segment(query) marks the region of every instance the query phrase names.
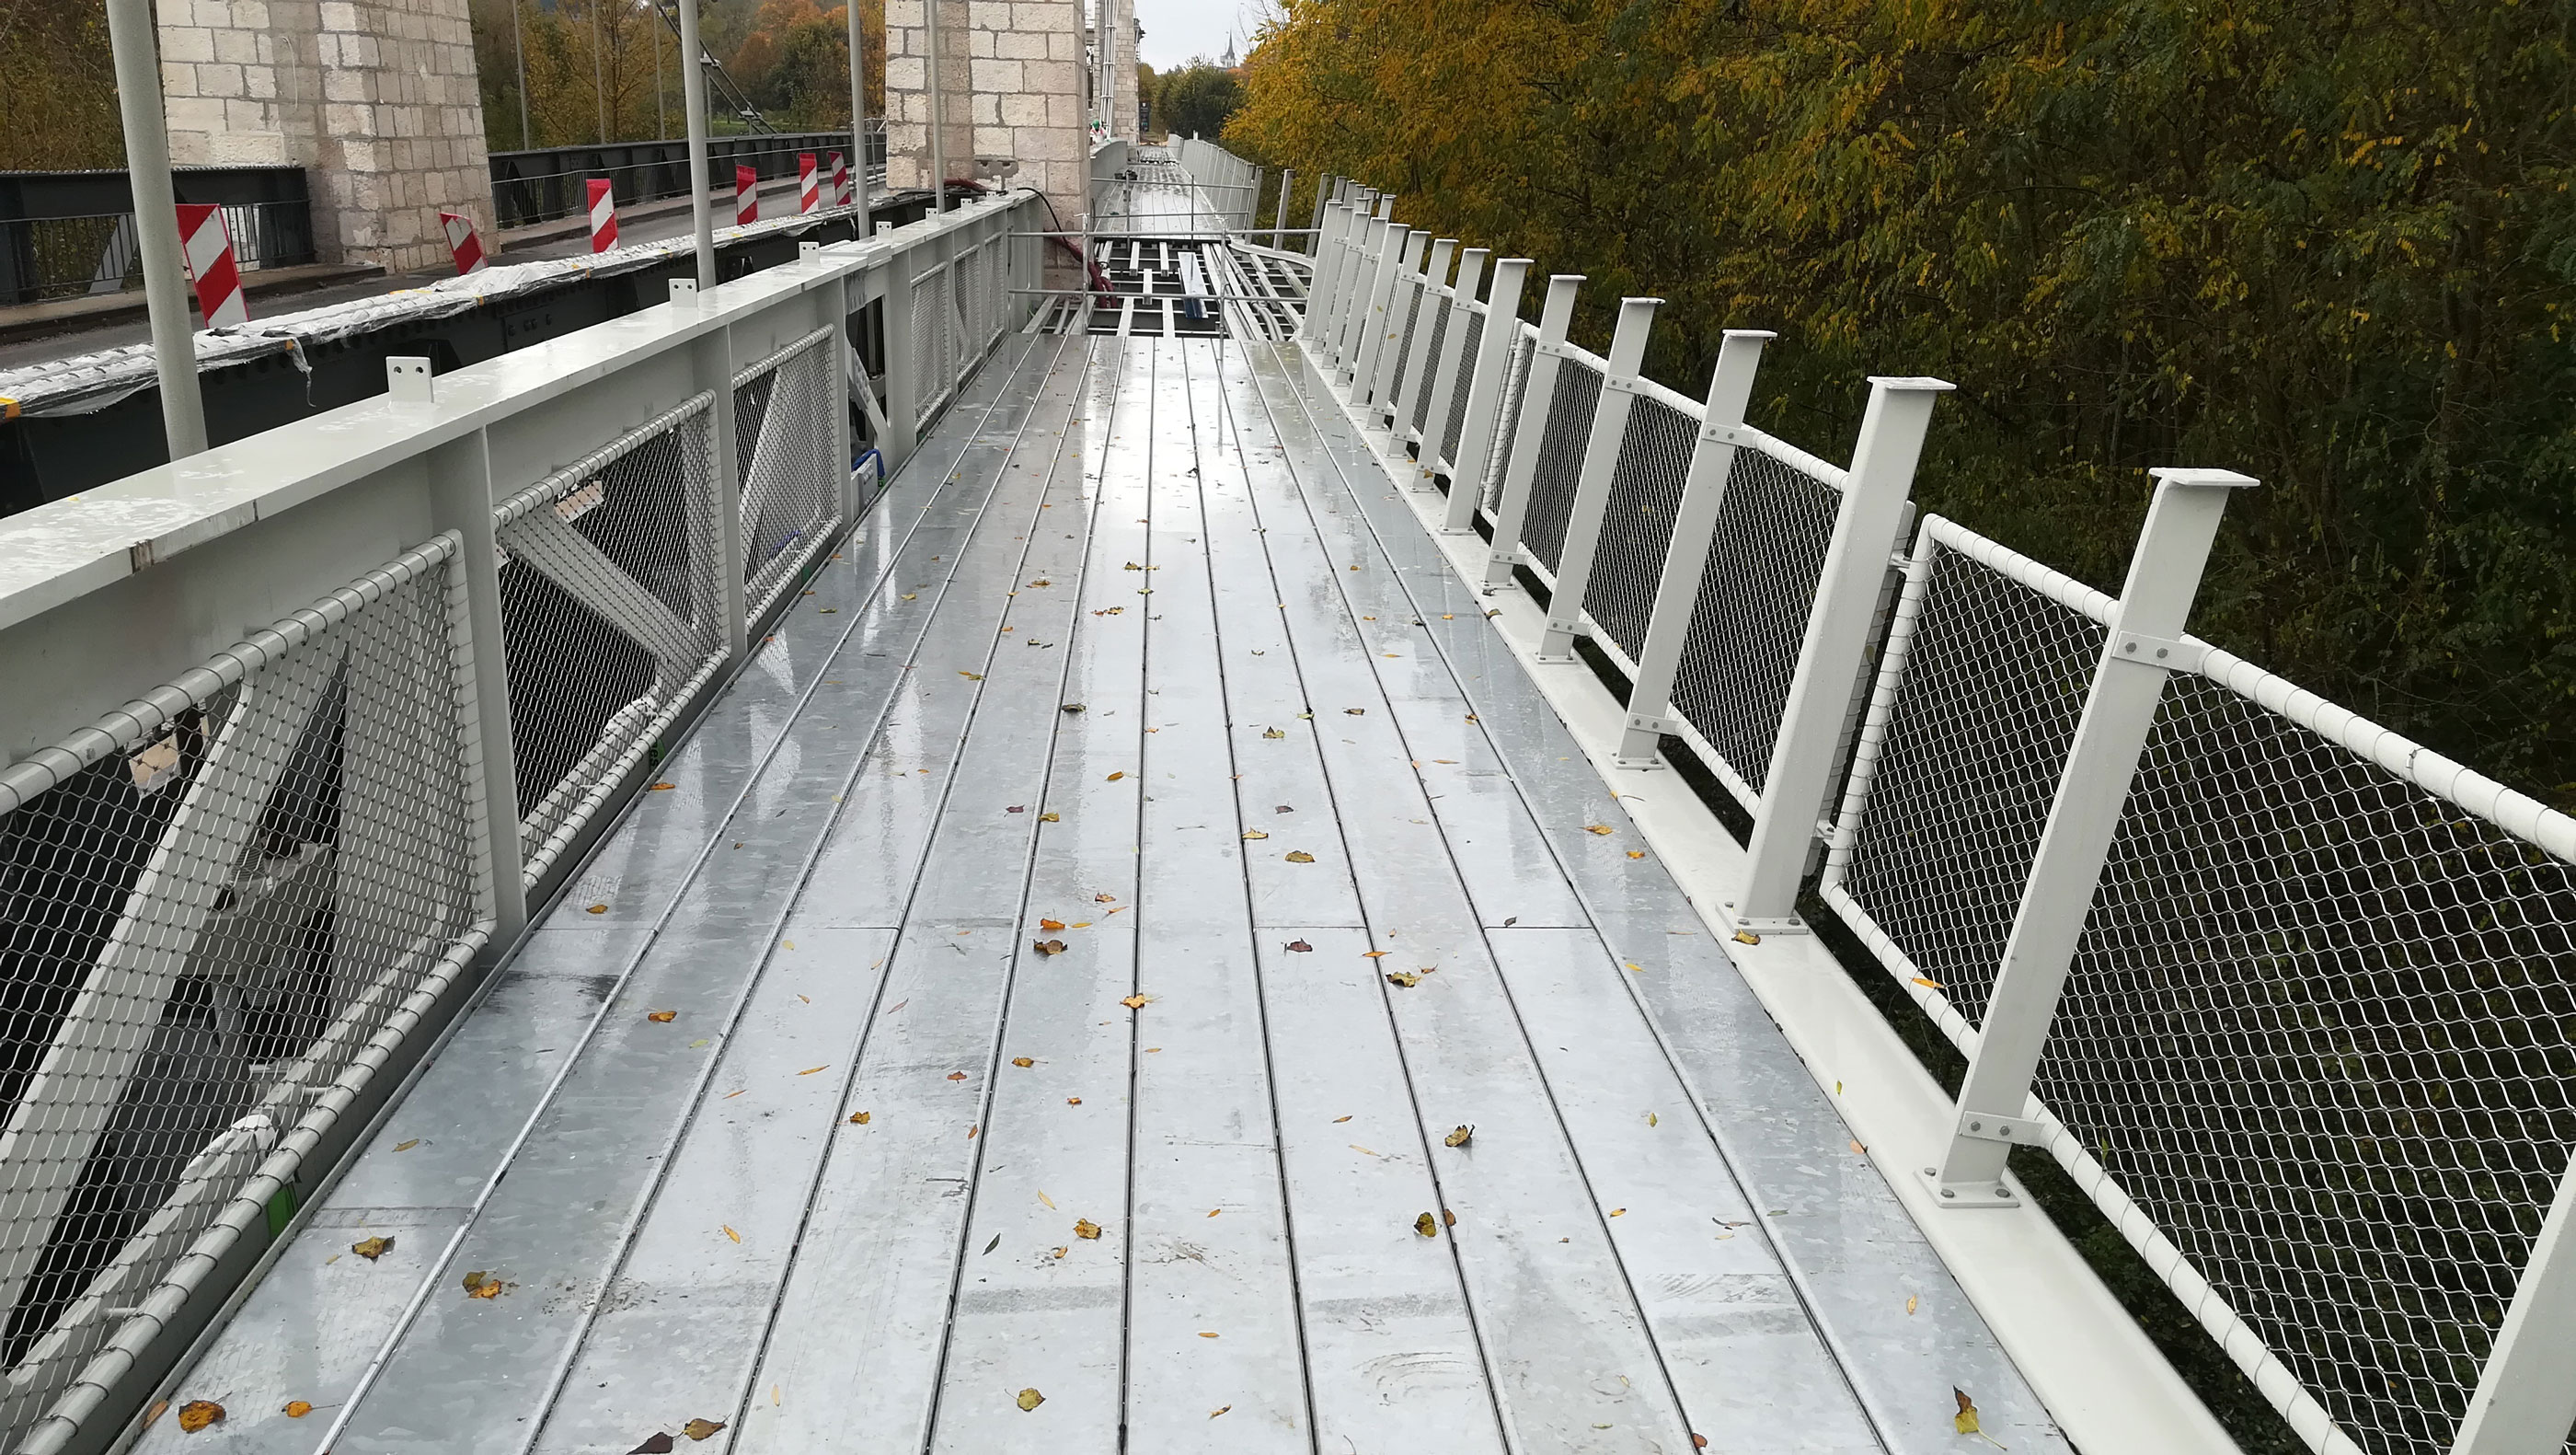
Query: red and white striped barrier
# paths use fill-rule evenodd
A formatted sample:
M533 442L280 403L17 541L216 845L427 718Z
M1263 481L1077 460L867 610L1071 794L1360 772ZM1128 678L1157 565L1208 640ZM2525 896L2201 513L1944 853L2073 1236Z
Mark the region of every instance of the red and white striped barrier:
M746 226L759 221L758 177L753 167L738 164L735 169L735 193L737 224Z
M821 206L819 185L820 181L816 155L812 153L799 153L799 214L813 214Z
M443 228L459 277L483 268L488 265L471 219L454 211L442 211L440 215Z
M220 206L209 204L177 204L176 209L187 270L194 284L207 328L243 325L250 321L226 218Z
M588 202L592 252L596 254L605 252L617 245L618 229L611 179L594 178L588 180Z
M832 178L836 206L845 207L853 205L854 199L851 189L851 178L844 153L836 151L829 154L829 167Z

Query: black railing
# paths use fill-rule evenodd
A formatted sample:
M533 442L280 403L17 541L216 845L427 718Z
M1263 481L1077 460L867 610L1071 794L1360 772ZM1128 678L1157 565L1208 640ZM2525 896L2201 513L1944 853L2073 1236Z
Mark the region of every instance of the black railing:
M66 172L0 172L0 304L22 304L139 288L141 277L129 182L123 170ZM301 168L194 168L173 170L177 201L223 206L239 266L244 271L312 263L316 260L306 174Z
M489 154L498 226L505 229L582 214L588 207L586 181L597 176L611 179L619 207L688 193L688 145L683 139L574 146ZM824 163L832 150L851 151L850 133L828 132L715 138L710 140L710 175L718 192L729 188L735 165L751 165L763 180L796 176L799 153L813 153ZM871 123L867 166L882 166L887 154L882 122Z

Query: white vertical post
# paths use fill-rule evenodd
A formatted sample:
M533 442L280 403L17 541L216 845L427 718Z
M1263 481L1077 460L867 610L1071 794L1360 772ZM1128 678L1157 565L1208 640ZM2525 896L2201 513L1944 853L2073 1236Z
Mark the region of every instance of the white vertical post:
M947 211L944 139L945 112L943 79L941 72L940 32L943 26L941 11L944 0L920 0L924 12L928 102L930 123L929 144L931 159L933 200L932 211L934 217Z
M696 0L677 0L683 51L683 88L696 266L696 286L701 292L713 289L717 284L713 234L705 65L707 55L701 43Z
M718 533L717 552L721 606L727 630L728 661L738 664L745 660L747 649L748 606L745 588L746 549L742 534L741 481L737 451L730 328L716 328L692 343L689 353L697 387L714 395L711 424Z
M1726 329L1706 397L1704 421L1693 451L1633 681L1621 743L1613 761L1619 767L1643 769L1657 767L1660 735L1678 730L1670 704L1672 686L1704 576L1711 541L1737 446L1733 443L1744 416L1764 343L1777 335L1768 331Z
M2170 672L2194 667L2199 651L2181 639L2228 497L2256 481L2228 470L2156 469L2158 484L2024 889L1958 1102L1958 1124L1941 1167L1929 1170L1945 1206L2011 1206L2015 1200L2001 1179L2011 1147L2036 1140L2028 1115L2029 1088Z
M188 305L184 253L178 231L153 7L148 0L109 0L107 15L138 243L169 458L176 461L206 450L208 439Z
M1511 582L1514 567L1528 560L1521 541L1539 445L1542 441L1559 371L1560 350L1566 339L1583 275L1552 275L1542 310L1539 333L1496 520L1483 588L1489 592Z
M2576 1420L2576 1166L2563 1175L2485 1364L2453 1446L2453 1455L2557 1455Z
M1457 290L1448 283L1452 258L1456 255L1456 239L1437 239L1431 247L1429 265L1418 285L1422 303L1409 314L1414 326L1398 358L1401 368L1401 386L1391 384L1386 392L1385 410L1389 417L1390 442L1395 454L1401 454L1414 401L1422 397L1430 383L1431 364L1429 346L1441 309L1454 307ZM1469 249L1458 273L1461 281L1470 277L1482 250Z
M1519 325L1516 307L1531 259L1509 258L1498 260L1483 311L1484 323L1476 357L1460 366L1471 370L1462 436L1451 462L1451 488L1440 532L1455 535L1471 531L1482 494L1482 483L1489 473L1501 395L1506 387L1510 354Z
M849 73L852 109L855 221L855 238L864 241L870 234L870 212L869 165L864 88L864 38L860 5L852 3L847 6Z
M1338 292L1338 274L1341 255L1340 236L1349 216L1348 210L1339 201L1331 201L1320 210L1314 263L1308 287L1307 304L1298 335L1313 348L1319 346L1327 336L1328 321Z
M1897 537L1906 519L1912 477L1936 398L1954 386L1934 378L1871 378L1872 387L1756 812L1745 883L1724 911L1746 933L1804 933L1795 898L1824 808L1832 766Z
M1354 395L1364 385L1366 367L1375 355L1373 346L1381 330L1404 240L1411 233L1410 227L1381 220L1372 238L1372 246L1363 266L1364 286L1353 294L1354 310L1346 330L1345 370Z
M1364 348L1361 372L1355 384L1354 397L1370 407L1372 417L1387 412L1385 403L1402 350L1404 325L1409 297L1429 285L1421 266L1431 240L1426 232L1409 230L1402 239L1394 272L1390 276L1387 303L1377 327L1373 329Z
M477 871L489 877L478 888L483 910L495 919L493 946L508 947L528 922L513 734L488 441L485 431L477 430L437 448L428 458L433 525L458 532L459 547L449 566L463 590L468 659L458 672L472 692L473 765L483 843L477 846Z
M1275 250L1283 247L1287 228L1290 198L1295 175L1294 168L1283 168L1274 216L1272 246Z
M1582 609L1612 482L1624 442L1636 384L1659 298L1630 297L1623 300L1578 479L1577 491L1559 558L1546 623L1533 657L1540 662L1574 661L1573 641L1581 632Z
M1467 264L1462 266L1447 329L1442 333L1439 356L1426 360L1423 368L1430 391L1425 398L1424 435L1419 456L1420 484L1428 489L1445 452L1451 456L1454 489L1454 454L1459 445L1444 438L1457 390L1466 387L1465 376L1471 362L1465 359L1466 321L1488 249L1471 249Z
M1337 267L1335 295L1326 336L1328 366L1336 370L1348 356L1350 321L1366 298L1368 260L1372 257L1373 240L1385 224L1373 216L1363 188L1361 200L1355 204L1345 225L1341 245L1342 258Z

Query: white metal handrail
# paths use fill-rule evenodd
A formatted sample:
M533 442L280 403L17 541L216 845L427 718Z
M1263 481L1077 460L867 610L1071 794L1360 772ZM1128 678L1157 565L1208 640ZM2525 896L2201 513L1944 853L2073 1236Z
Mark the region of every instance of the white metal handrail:
M2576 988L2576 821L2187 633L2182 622L2226 492L2252 483L2217 471L2164 471L2127 589L2111 597L1939 516L1910 532L1909 483L1936 381L1878 380L1851 466L1838 467L1742 422L1760 335L1730 336L1705 403L1635 376L1647 312L1631 299L1610 360L1566 343L1579 278L1556 278L1536 327L1516 322L1471 367L1472 387L1508 404L1490 455L1451 483L1442 529L1488 529L1484 589L1507 590L1519 572L1553 593L1537 661L1585 640L1633 683L1617 764L1656 768L1658 738L1679 736L1754 820L1745 878L1726 908L1744 940L1806 932L1793 899L1810 885L1972 1064L1950 1149L1931 1179L1944 1207L2018 1202L2000 1156L2013 1144L2047 1148L2313 1449L2534 1455L2560 1449L2576 1416L2576 1180L2569 1173L2576 1063L2554 1030ZM1423 382L1410 350L1390 400L1368 350L1425 327L1403 304L1466 306L1470 295L1418 270L1381 198L1340 178L1320 200L1315 289L1300 343L1366 423L1384 428L1394 477L1437 476L1447 464L1405 409ZM2317 1050L2227 995L2294 996L2322 1026L2402 1020L2365 1051L2386 1077L2434 1079L2424 1105L2336 1078L2274 1084ZM2217 1220L2185 1195L2194 1180L2280 1186L2297 1206ZM2260 1122L2223 1135L2192 1088L2214 1075L2267 1109ZM2304 1163L2217 1163L2219 1149L2293 1137ZM1683 658L1717 671L1720 701L1675 682ZM2333 1235L2315 1207L2383 1210ZM2336 1259L2378 1257L2379 1285ZM2351 1194L2319 1192L2317 1176L2355 1179Z

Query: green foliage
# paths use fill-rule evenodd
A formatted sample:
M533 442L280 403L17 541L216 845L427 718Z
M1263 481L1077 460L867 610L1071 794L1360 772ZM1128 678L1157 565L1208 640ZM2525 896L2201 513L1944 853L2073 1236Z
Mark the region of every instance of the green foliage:
M44 0L0 0L0 170L41 170L120 167L123 163L122 137L105 12L99 4L54 4Z
M1759 395L1757 421L1831 457L1847 452L1867 373L1935 373L1962 386L1941 411L1919 491L1924 504L2115 589L2157 463L2227 465L2265 485L2233 506L2195 626L2321 692L2563 805L2576 801L2576 503L2567 310L2576 303L2576 130L2568 110L2576 0L2351 0L1289 0L1246 62L1247 95L1226 136L1246 156L1396 189L1403 219L1589 276L1583 329L1598 344L1619 295L1665 296L1651 372L1696 394L1723 326L1779 329Z
M1195 135L1215 140L1243 101L1243 88L1238 75L1200 56L1182 68L1151 78L1151 88L1142 92L1151 101L1154 126L1175 139Z

